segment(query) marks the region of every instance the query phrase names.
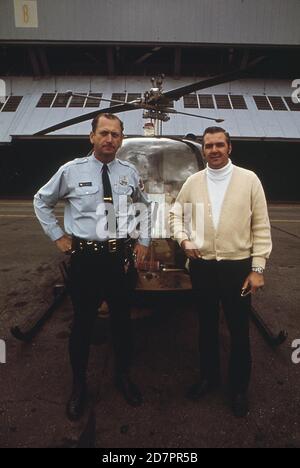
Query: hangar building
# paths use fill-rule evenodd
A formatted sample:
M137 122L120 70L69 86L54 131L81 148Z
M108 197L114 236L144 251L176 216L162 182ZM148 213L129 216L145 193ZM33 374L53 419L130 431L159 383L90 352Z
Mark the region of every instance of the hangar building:
M44 0L0 0L0 196L31 195L63 162L86 154L90 148L87 136L90 130L90 120L50 133L44 137L33 136L39 130L73 117L111 106L105 100L70 97L67 90L104 99L128 102L143 95L151 86L151 77L162 73L166 75L164 89L169 90L213 76L243 67L259 57L265 58L245 79L218 85L186 96L172 104L177 111L225 119L223 126L231 133L234 143L233 159L236 164L255 170L262 179L269 201L299 201L300 115L300 2L296 0L166 0ZM210 123L203 119L175 114L163 127L163 135L179 138L190 132L199 136ZM144 122L141 109L119 115L124 121L127 136L142 135Z

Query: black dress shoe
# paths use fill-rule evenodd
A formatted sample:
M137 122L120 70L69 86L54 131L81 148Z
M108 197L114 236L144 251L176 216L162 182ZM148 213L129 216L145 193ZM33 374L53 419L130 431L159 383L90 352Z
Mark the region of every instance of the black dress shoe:
M232 400L232 410L234 415L238 418L246 417L249 412L249 407L247 395L244 393L241 393L233 395Z
M143 398L141 393L137 385L132 382L128 374L122 374L116 376L115 381L116 388L119 390L129 405L133 406L134 407L140 406L143 402Z
M197 401L199 400L206 395L210 393L219 387L219 383L213 383L206 379L199 379L198 381L194 383L191 387L189 387L186 393L186 398L193 401Z
M69 420L74 421L75 421L79 420L82 415L84 411L85 400L86 396L86 386L82 384L80 385L74 385L73 387L71 396L67 404L66 411L67 416Z

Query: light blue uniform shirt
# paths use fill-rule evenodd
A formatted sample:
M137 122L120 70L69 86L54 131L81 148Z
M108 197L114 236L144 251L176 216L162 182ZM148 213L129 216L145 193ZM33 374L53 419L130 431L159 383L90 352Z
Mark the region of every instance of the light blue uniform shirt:
M102 164L93 154L88 157L75 159L63 165L45 186L41 188L34 197L34 207L36 215L45 233L54 241L59 239L65 234L59 224L54 212L55 205L61 200L65 201L64 224L66 233L86 240L101 241L106 239L99 238L96 228L99 217L96 212L99 204L103 203ZM151 204L141 189L141 180L138 172L134 166L126 161L115 159L108 165L108 172L112 188L114 209L118 221L119 199L120 195L127 197L129 203L144 203L147 207L146 215L150 225L151 215ZM148 247L150 243L149 228L145 234L139 238L139 243Z

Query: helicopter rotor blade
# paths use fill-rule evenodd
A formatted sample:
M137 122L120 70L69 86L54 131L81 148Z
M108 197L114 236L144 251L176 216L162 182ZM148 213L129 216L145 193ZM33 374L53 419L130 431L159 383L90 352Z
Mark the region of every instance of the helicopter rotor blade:
M168 113L184 115L204 119L215 121L216 123L220 123L224 122L224 119L209 117L201 115L199 115L188 113L177 111L173 109L165 109L165 112Z
M129 103L121 103L118 105L103 109L99 109L95 111L73 118L41 130L33 135L35 136L41 136L54 131L92 119L99 113L119 113L127 111L140 109L149 108L149 104L155 106L160 104L160 101L164 102L166 100L178 100L182 97L188 94L223 83L236 80L241 78L266 58L261 57L252 62L247 66L237 70L220 75L169 91L164 93L157 99L151 100L147 107L144 107L142 102L137 101L133 101ZM218 122L224 121L221 119L217 119L201 116L195 116L200 118L204 118ZM69 90L68 94L72 95ZM169 112L173 114L177 112ZM190 115L188 114L182 114L183 115ZM109 101L110 102L116 102L114 101Z
M215 86L220 84L237 80L244 77L247 73L255 67L265 59L265 57L261 57L252 62L247 66L237 70L219 75L182 87L169 91L163 93L161 97L173 100L178 100L182 97L197 91Z
M127 111L136 110L141 108L137 106L129 103L124 103L121 105L117 105L112 107L101 109L84 114L62 122L44 129L34 134L34 136L41 136L54 131L89 120L93 119L93 118L100 113L111 113L111 114L124 112Z
M101 102L101 101L113 103L118 104L126 104L126 102L125 101L117 100L112 100L104 98L97 96L82 94L78 93L74 93L71 91L67 91L69 92L65 93L71 97L80 97L92 100ZM138 103L138 101L131 101L130 100L129 104L133 104L136 102Z

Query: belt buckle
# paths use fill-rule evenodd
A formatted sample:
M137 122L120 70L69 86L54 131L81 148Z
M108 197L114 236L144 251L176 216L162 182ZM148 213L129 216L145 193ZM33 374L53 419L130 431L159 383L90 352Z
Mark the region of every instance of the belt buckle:
M117 249L117 243L116 239L111 239L113 240L108 240L108 249L109 253L116 253Z

